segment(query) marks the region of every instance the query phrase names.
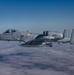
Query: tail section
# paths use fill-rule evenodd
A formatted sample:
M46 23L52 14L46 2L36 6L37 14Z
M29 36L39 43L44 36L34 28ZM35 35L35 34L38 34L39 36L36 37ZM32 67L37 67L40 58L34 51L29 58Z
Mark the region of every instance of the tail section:
M70 30L66 29L65 29L63 33L63 38L60 40L58 40L59 44L61 42L62 43L66 43L70 42Z
M63 33L63 38L69 38L70 34L70 30L65 29Z
M74 44L74 29L72 29L71 37L70 40L70 44Z

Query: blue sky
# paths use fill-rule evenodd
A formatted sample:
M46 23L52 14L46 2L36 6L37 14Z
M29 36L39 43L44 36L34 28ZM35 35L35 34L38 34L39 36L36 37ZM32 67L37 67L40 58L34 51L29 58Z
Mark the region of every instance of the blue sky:
M28 30L32 32L42 32L44 30L53 30L62 31L66 28L70 29L74 28L74 0L0 0L0 31L3 31L10 28L10 29L14 29L26 31Z

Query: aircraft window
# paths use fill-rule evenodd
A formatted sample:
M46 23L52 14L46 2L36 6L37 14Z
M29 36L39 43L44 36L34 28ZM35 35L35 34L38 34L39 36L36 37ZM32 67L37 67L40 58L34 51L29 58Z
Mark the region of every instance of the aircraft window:
M5 33L13 33L17 31L15 30L10 30L10 29L4 32Z
M11 33L16 32L15 30L11 30Z
M10 33L10 31L8 30L5 32L3 33Z

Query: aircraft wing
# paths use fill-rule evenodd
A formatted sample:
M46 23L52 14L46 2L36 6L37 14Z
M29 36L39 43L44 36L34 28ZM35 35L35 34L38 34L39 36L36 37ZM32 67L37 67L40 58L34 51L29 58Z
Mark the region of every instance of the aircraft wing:
M28 42L35 39L38 35L38 34L27 32L22 39L23 39L24 42Z
M70 42L70 38L65 38L60 40L56 41L59 43L66 43Z
M45 39L32 39L34 38L30 39L32 38L28 38L24 41L26 42L20 45L21 46L42 46L46 45L47 46L52 47L52 43L51 42L46 40L47 39L43 40Z

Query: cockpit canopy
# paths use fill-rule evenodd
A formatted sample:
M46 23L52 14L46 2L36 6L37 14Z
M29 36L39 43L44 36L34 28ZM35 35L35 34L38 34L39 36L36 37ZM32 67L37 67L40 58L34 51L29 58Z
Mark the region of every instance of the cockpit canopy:
M13 29L9 29L4 32L5 33L13 33L17 31L18 30Z

